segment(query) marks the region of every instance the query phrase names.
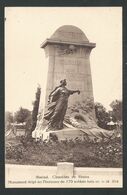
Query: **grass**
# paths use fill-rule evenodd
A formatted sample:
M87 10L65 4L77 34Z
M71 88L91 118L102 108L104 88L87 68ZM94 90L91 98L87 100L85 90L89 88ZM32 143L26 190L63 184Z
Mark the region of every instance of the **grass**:
M23 137L18 139L14 138L5 143L11 143L6 145L6 163L31 165L54 166L56 166L57 161L58 162L73 162L76 167L122 167L122 145L121 140L120 138L116 138L107 142L94 143L83 141L78 140L72 141L73 140L67 141L49 141L48 143L42 142L36 142L33 140L27 140Z

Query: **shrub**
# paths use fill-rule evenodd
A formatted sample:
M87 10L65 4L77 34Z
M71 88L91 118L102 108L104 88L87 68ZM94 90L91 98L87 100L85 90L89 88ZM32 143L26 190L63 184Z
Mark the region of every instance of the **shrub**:
M18 145L14 145L13 147L6 147L6 159L11 161L12 160L16 163L22 164L41 165L56 166L57 161L58 162L72 162L78 167L122 167L122 146L121 139L117 138L107 141L109 142L101 141L100 143L94 142L96 143L91 143L87 141L86 140L82 141L78 139L74 140L68 140L70 141L65 140L60 142L56 139L55 141L51 140L48 142L36 142L32 140L26 140L24 137Z

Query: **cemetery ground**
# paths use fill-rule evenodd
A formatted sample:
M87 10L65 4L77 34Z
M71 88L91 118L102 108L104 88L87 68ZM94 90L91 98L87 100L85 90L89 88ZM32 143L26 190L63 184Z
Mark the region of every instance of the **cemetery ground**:
M64 141L52 140L46 143L46 142L39 141L41 142L35 142L35 140L31 139L26 139L26 138L22 136L23 137L15 137L5 138L8 140L5 140L6 146L5 157L6 155L6 163L11 164L33 165L50 166L56 166L57 162L73 162L76 167L114 167L112 168L118 167L122 167L122 140L121 138L117 138L111 139L107 141L103 140L100 143L96 142L94 143L89 140L85 141L87 140L82 141L77 139L75 140Z

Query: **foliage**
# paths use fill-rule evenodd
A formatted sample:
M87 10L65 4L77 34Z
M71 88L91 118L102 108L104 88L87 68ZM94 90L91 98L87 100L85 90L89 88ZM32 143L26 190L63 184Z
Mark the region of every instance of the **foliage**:
M5 129L8 130L11 128L11 123L13 123L13 114L11 112L7 111L5 113Z
M21 123L26 122L27 118L30 117L31 113L29 110L21 107L20 108L15 114L14 117L14 121L18 122L16 123Z
M36 126L37 121L37 117L38 113L39 105L40 100L41 90L40 86L37 87L36 98L34 102L33 103L32 119L32 129L30 130L34 130Z
M23 146L23 145L20 144L15 146L10 147L6 147L6 157L7 159L11 159L13 156L13 159L17 160L15 161L20 161L18 160L22 159L23 155L24 155L25 149Z
M107 112L105 107L100 103L95 103L95 112L97 120L97 123L99 127L104 129L108 129L107 123L110 122L110 116L109 112Z
M5 121L11 123L13 122L13 114L11 112L7 111L5 113Z
M31 129L32 123L31 111L30 111L27 109L20 107L20 109L15 113L14 117L14 121L18 123L25 123L26 135L27 136L29 136L29 133Z
M123 150L122 146L121 139L116 137L116 138L112 140L108 140L110 141L105 143L102 142L101 146L100 143L96 148L95 154L99 156L97 157L101 160L102 159L107 162L108 165L108 163L113 166L114 164L118 165L119 163L119 159L121 159L121 164L122 162L122 148Z
M109 140L109 142L105 142L103 141L99 143L95 142L96 143L91 143L84 141L79 140L77 139L73 141L74 140L71 140L67 141L67 140L59 142L58 140L54 141L51 141L51 139L48 143L42 142L37 142L37 143L32 140L26 140L26 138L22 138L21 141L18 146L16 145L11 147L7 146L6 149L6 156L7 162L22 164L37 165L41 165L56 166L57 161L58 162L72 162L78 167L122 167L122 147L121 140L120 138L116 138L113 140Z
M27 117L26 120L26 136L27 138L31 137L31 133L32 125L32 115L31 115Z
M111 112L113 119L114 122L121 121L122 121L122 101L118 100L113 101L110 105L111 109L112 107L112 112Z

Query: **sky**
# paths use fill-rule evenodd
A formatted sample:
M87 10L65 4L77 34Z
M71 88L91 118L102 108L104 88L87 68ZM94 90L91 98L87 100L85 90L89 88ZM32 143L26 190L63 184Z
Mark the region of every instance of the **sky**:
M5 110L13 112L17 111L21 106L30 110L33 108L32 103L35 99L35 94L38 84L40 84L43 92L43 85L46 81L46 74L47 68L45 64L45 57L44 50L40 47L41 43L51 36L61 25L74 25L82 30L90 41L96 43L96 48L93 49L90 56L92 79L93 87L94 101L102 103L106 109L110 109L109 105L114 99L122 100L122 7L6 7L5 10L5 84Z

